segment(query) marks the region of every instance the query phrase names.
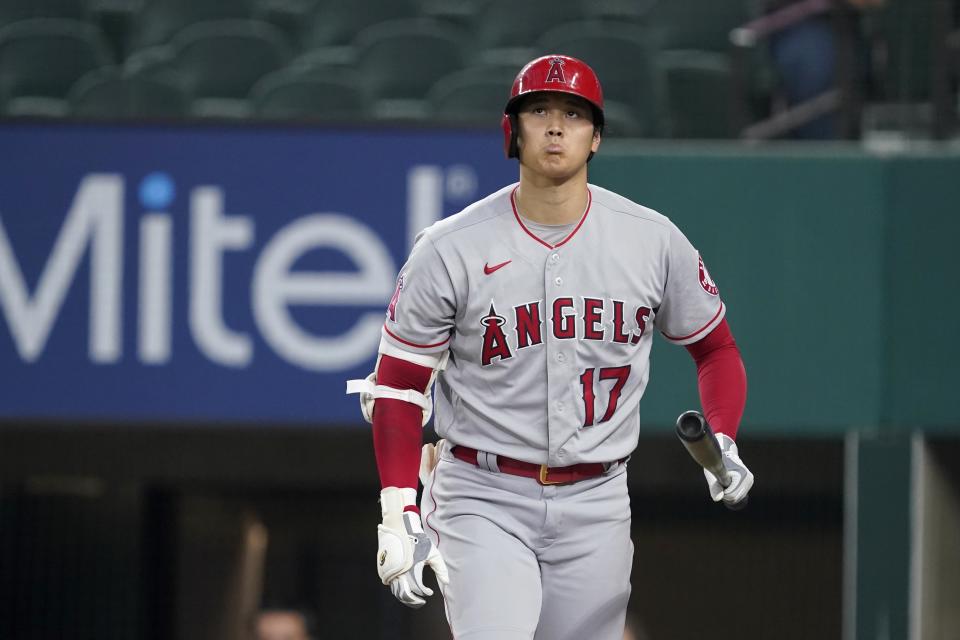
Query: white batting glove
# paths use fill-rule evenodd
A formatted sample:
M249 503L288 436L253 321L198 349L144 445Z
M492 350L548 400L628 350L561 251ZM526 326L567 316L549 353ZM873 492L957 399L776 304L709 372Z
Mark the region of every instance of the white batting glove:
M720 445L724 465L731 478L730 484L724 488L714 474L704 468L704 473L708 486L709 493L714 502L722 501L728 506L734 507L740 505L746 498L754 483L754 476L740 459L737 446L733 439L724 434L717 434L717 438Z
M377 570L383 584L389 585L394 596L402 603L415 609L425 605L425 597L433 595L433 591L423 583L424 564L430 566L441 586L448 584L448 572L442 556L423 531L419 513L403 510L405 506L415 504L417 490L388 487L381 492L381 504L383 523L378 526L378 537Z

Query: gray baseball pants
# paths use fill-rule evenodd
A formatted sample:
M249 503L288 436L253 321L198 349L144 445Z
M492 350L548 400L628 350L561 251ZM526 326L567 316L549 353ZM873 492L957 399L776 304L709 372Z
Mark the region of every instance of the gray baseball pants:
M618 465L604 475L571 484L543 486L533 479L476 467L453 457L447 442L439 454L439 461L424 490L421 506L425 529L442 554L449 570L450 584L443 591L448 621L455 640L622 640L630 586L633 546L630 536L630 509L625 465Z

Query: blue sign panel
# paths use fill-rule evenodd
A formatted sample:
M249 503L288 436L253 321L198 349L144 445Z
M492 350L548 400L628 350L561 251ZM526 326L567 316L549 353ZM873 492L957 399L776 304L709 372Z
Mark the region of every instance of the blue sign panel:
M516 162L504 160L499 135L474 132L405 130L327 130L292 128L172 127L131 128L58 125L0 126L0 418L80 419L138 421L337 423L361 421L356 396L344 396L345 380L371 372L384 315L398 271L419 229L516 179Z

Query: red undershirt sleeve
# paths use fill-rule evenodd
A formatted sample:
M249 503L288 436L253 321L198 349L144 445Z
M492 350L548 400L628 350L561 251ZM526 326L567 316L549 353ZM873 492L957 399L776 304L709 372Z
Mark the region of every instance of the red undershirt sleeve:
M723 433L735 439L746 401L747 381L744 367L739 350L725 318L717 327L701 340L686 346L696 363L697 368L699 393L705 417L716 433Z
M375 455L382 487L417 488L422 441L422 408L408 402L387 398L379 398L375 401L373 419L373 435ZM433 372L431 368L386 355L382 355L377 370L377 384L401 390L412 389L422 393L426 390Z

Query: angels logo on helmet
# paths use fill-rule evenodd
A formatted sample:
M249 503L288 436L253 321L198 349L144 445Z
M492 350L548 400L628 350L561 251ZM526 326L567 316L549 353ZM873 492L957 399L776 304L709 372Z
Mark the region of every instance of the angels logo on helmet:
M564 60L559 57L553 57L550 61L550 68L546 77L545 83L556 82L566 84L566 80L563 71Z

